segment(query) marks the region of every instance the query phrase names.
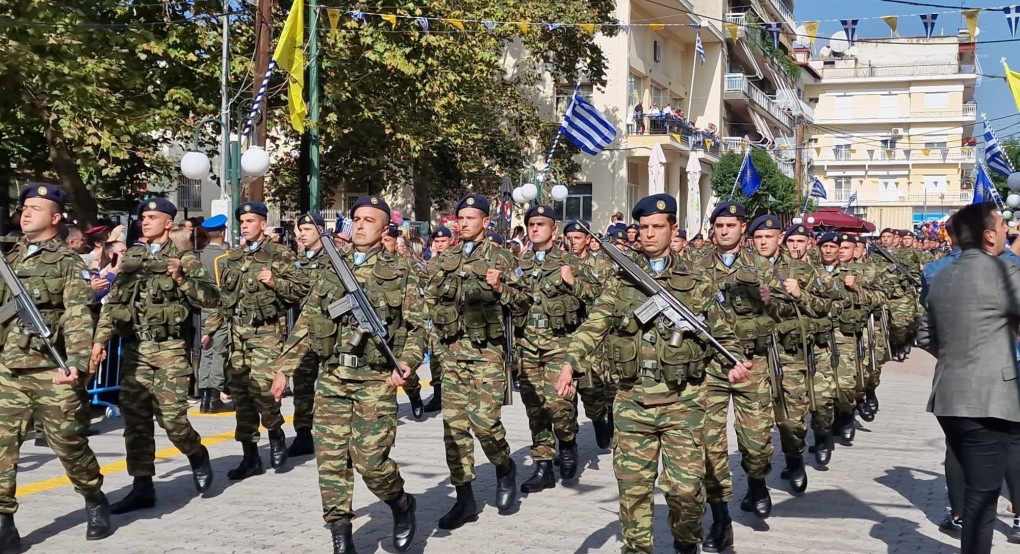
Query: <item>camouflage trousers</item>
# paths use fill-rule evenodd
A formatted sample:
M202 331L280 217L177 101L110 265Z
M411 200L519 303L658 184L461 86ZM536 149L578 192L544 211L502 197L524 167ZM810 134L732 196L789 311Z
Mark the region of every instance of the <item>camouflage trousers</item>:
M815 360L816 372L814 378L816 405L816 409L812 414L811 427L816 436L830 433L834 420L836 399L838 392L834 372L831 365L831 351L827 348L822 349L815 347Z
M709 372L706 377L706 415L704 433L707 454L705 487L708 502L729 502L732 498L732 485L728 458L727 419L731 398L733 404L738 448L742 456L741 465L749 478L763 479L771 472L771 461L774 451L771 439L771 431L775 424L766 358L757 356L753 358L752 379L735 385L725 378L725 369L720 376Z
M866 355L864 363L866 376L864 391L872 391L879 387L882 367L889 356L890 346L886 336L882 332L879 320L879 316L876 315L875 323L875 338L876 344L875 349L876 353L874 369L872 369L870 348L866 350ZM870 331L865 328L864 337L864 343L866 347L869 345L870 335Z
M313 412L316 390L316 381L319 375L320 357L312 351L306 352L292 376L293 384L292 388L294 409L293 426L295 430L312 429L313 425Z
M661 471L659 486L665 496L671 533L674 539L687 545L701 542L704 507L705 447L702 433L705 415L702 400L704 385L687 383L680 402L651 406L640 404L628 387L621 386L613 407L614 415L613 462L619 490L620 506L619 512L625 553L653 553L654 488Z
M603 368L602 362L605 347L601 346L596 350L595 359L591 364L586 364L583 368L586 374L591 376L591 387L584 378L578 383L577 394L575 401L579 398L583 407L585 415L588 419L593 421L602 419L611 412L616 392L616 384Z
M260 435L259 430L260 424L268 430L276 430L282 427L284 420L280 410L282 405L274 399L271 393L272 382L282 350L283 337L278 333L276 325L257 328L255 333L247 337L243 338L234 333L232 340L229 380L231 398L234 404L236 421L235 440L243 442L258 442Z
M575 441L577 428L577 411L573 401L560 397L555 390L555 384L565 359L563 350L554 355L524 351L521 357L520 394L526 409L532 438L531 454L534 461L550 461L555 458L557 441Z
M196 454L201 448L201 437L193 428L187 416L188 405L187 397L192 369L187 360L183 341L172 340L158 343L150 341L128 342L122 346L121 372L120 407L124 420L124 433L128 473L133 477L150 477L155 475L155 446L153 417L176 448L186 455Z
M501 353L495 348L474 351L485 356L484 361L456 359L450 351L433 352L433 357L438 356L443 368L442 414L444 429L444 443L446 459L451 475L451 481L454 486L470 483L477 477L474 468L474 442L472 435L477 439L489 461L496 466L503 466L510 462L510 449L501 419L502 400L507 385L503 371Z
M903 346L911 343L916 335L918 324L918 305L912 292L905 297L890 300L887 305L889 312L889 341L893 350L897 350Z
M840 413L850 412L855 408L858 394L856 363L857 354L856 349L856 338L852 335L845 335L837 330L835 334L838 354L838 365L835 369L837 379L836 385L837 389L836 398L836 411Z
M73 387L66 385L53 385L54 369L34 369L12 370L0 364L0 514L14 514L18 508L16 497L16 478L20 447L26 436L31 418L41 420L48 443L63 465L67 476L79 494L89 496L100 492L103 481L98 462L86 439L79 436L75 416L80 407L80 401Z
M324 519L327 523L338 520L349 520L353 518L354 470L361 474L368 489L382 501L391 500L402 494L404 484L396 462L390 458L390 451L394 444L397 430L397 408L396 391L383 381L357 381L341 379L324 372L319 380L315 395L314 432L315 450Z
M784 356L782 387L787 408L786 420L777 423L783 454L796 458L802 456L806 446L807 418L810 408L806 364L802 361L789 361ZM816 435L829 433L834 416L833 411L835 388L831 378L831 372L824 372L820 366L828 361L822 361L820 352L816 357L816 370L813 381L816 410L812 414L812 428Z
M198 371L198 389L213 389L224 392L226 384L227 341L229 337L229 331L226 324L213 334L211 347L202 351Z

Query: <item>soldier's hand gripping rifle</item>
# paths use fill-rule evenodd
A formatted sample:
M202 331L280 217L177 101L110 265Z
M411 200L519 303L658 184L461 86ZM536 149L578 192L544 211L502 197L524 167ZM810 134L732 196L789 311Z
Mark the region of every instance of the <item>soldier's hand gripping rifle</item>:
M920 287L921 285L920 280L912 275L908 269L891 255L888 251L878 244L873 243L869 245L869 249L873 252L877 253L888 261L893 264L894 268L905 277L909 279L915 286Z
M69 366L54 344L52 331L18 278L6 260L0 255L0 276L3 280L10 294L10 300L0 308L0 323L5 324L17 315L20 320L26 335L30 337L34 336L42 340L47 349L59 368L67 375L71 374Z
M388 331L384 323L379 317L361 286L339 252L330 234L322 233L321 238L322 246L339 278L346 293L344 297L330 304L327 308L328 316L335 320L348 313L353 316L359 331L347 342L350 346L357 347L369 336L376 338L380 349L393 368L399 372L399 361L393 352L388 342Z
M682 339L682 331L687 330L694 333L713 347L734 367L743 363L713 337L702 317L696 314L639 267L631 259L607 239L603 238L600 242L605 253L627 276L630 281L649 297L644 303L635 310L634 315L643 325L661 315L669 322L674 331L671 343ZM595 236L584 224L577 222L578 227L591 236Z

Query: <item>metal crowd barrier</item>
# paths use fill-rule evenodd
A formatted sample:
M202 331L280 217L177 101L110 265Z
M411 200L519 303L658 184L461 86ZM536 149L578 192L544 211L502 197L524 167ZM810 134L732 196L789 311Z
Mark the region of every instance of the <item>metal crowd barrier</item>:
M86 390L91 406L105 406L105 417L109 419L120 417L120 410L116 403L105 400L100 396L109 393L119 393L120 389L121 358L122 350L122 341L120 337L116 337L107 344L107 357L97 370L95 378Z

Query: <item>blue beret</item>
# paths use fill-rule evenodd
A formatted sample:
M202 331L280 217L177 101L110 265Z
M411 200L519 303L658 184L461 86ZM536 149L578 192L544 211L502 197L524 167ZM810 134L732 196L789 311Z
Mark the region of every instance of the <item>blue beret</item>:
M847 233L839 233L839 242L850 242L856 244L862 243L858 236L853 234Z
M432 239L440 237L452 238L453 234L451 228L444 226L439 226L433 231L432 235Z
M454 209L454 215L457 215L461 209L468 208L474 208L482 211L488 217L490 210L490 202L483 196L475 194L469 194L458 201Z
M627 240L626 232L625 228L616 227L609 233L609 237L614 240Z
M398 226L393 224L389 224L387 228L386 234L391 237L396 238L400 236L400 231Z
M678 231L677 236L678 237L682 239L687 240L687 231L682 229Z
M830 231L821 235L821 236L817 241L817 245L820 246L827 243L838 243L839 235L835 232Z
M138 216L140 216L145 212L151 211L160 212L168 215L172 218L177 215L177 208L172 202L164 198L160 198L156 197L140 202L137 211Z
M704 238L703 234L699 232L693 238L693 240L704 240Z
M926 240L928 237L922 233L917 233L915 237L916 240Z
M578 227L576 219L565 224L563 232L566 234L572 232L584 232Z
M43 198L55 202L62 208L67 200L67 195L59 186L45 183L30 183L21 190L19 200L22 205L26 199L33 198Z
M222 214L220 214L207 219L202 222L201 227L207 230L216 230L225 228L228 221L227 216Z
M242 214L254 214L263 217L268 217L268 208L263 202L255 201L249 201L241 204L235 211L235 218L239 220Z
M638 220L642 217L657 214L670 214L676 216L677 212L677 206L676 199L670 195L666 194L654 194L641 199L635 204L631 214L633 219ZM639 228L636 224L632 226L637 230Z
M710 216L710 222L714 222L716 218L721 216L728 217L736 217L742 219L746 219L746 212L744 207L741 203L734 201L724 201L717 205Z
M490 230L485 233L485 236L491 240L495 243L501 245L505 242L503 237L499 233Z
M773 230L781 232L783 231L779 218L773 215L762 215L755 219L748 228L748 234L753 235L758 230Z
M325 222L324 218L317 214L307 213L299 217L297 223L300 227L300 225L314 225L320 227L325 227Z
M891 228L885 228L880 232L880 236L888 233L891 234L896 234L896 231Z
M797 235L801 236L810 237L810 229L806 225L800 224L796 224L790 226L785 233L787 238Z
M527 224L532 217L544 217L555 221L559 220L555 211L550 205L537 205L532 207L525 213L525 224Z
M626 226L625 230L632 230L639 231L640 229L640 225L636 223L632 223L632 224Z
M352 217L357 209L364 206L372 207L384 212L389 219L391 211L385 200L375 195L371 196L363 196L358 198L351 207L350 216Z

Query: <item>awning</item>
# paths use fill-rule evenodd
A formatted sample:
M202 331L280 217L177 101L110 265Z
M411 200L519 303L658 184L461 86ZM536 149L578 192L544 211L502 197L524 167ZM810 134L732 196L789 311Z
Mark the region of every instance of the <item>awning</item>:
M753 107L749 106L748 111L753 121L756 128L764 141L775 144L775 138L770 129L767 122L764 117L757 113Z
M830 207L826 208L821 208L814 212L805 215L804 220L807 224L813 227L824 226L833 230L858 233L868 233L873 232L877 229L874 224L842 212L841 208Z

